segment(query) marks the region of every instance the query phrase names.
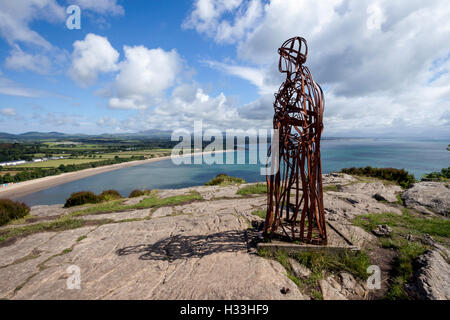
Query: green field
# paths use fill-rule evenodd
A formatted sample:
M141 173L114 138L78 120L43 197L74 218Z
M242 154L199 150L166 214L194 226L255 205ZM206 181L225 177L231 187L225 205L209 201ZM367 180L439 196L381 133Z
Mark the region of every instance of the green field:
M97 159L89 158L82 158L80 159L66 159L50 160L41 162L37 162L29 163L21 165L14 166L14 168L48 168L57 167L61 165L61 164L65 165L74 164L80 164L85 163L94 162L102 160L102 158L95 158Z
M6 170L12 168L55 168L61 165L79 164L96 162L109 159L113 159L117 156L121 158L128 158L132 156L143 156L147 158L154 158L168 155L172 154L170 149L153 149L151 150L144 150L128 151L109 153L100 153L92 152L87 156L80 156L63 159L50 160L39 162L35 162L14 166L3 168ZM43 157L43 154L35 154L36 158ZM68 156L63 154L53 154L52 156Z
M0 162L23 160L27 162L21 165L0 167L0 183L16 183L33 179L86 169L138 160L157 158L171 155L171 149L178 143L167 138L148 138L130 139L130 137L122 136L72 136L65 139L48 139L52 134L31 133L27 136L28 140L23 142L7 141L0 142ZM33 162L33 159L49 158L45 161ZM58 157L58 159L50 159L53 157Z

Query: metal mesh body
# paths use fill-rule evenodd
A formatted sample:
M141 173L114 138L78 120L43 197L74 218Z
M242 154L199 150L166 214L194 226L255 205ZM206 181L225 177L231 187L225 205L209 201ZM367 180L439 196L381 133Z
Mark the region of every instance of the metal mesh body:
M315 82L308 68L302 64L306 63L307 53L307 44L305 38L295 37L286 41L278 51L280 55L279 71L286 74L286 79L275 96L274 109L273 128L279 130L279 150L278 157L279 169L274 175L267 175L267 202L268 206L264 230L265 235L271 237L281 237L293 241L317 244L326 244L327 240L323 201L321 156L320 155L320 139L323 128L323 115L324 107L323 92L320 86Z

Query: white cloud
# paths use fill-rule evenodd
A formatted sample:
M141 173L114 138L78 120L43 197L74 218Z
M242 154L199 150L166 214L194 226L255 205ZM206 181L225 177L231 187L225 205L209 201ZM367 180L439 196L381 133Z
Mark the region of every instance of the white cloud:
M118 5L116 0L80 0L64 1L64 4L60 5L57 0L0 0L0 37L4 38L12 48L10 55L6 58L5 65L9 68L23 71L27 70L42 74L54 72L60 67L61 62L65 62L67 53L51 43L42 35L32 29L32 23L39 21L45 21L63 26L67 17L64 5L75 3L81 6L82 10L94 12L103 15L119 15L124 14L124 10L122 6ZM23 51L20 47L25 47L28 52ZM100 21L103 17L94 17ZM84 15L84 17L89 17L89 15Z
M222 20L217 28L217 33L215 39L218 42L232 43L240 39L244 36L247 31L250 31L257 21L261 18L263 11L263 7L260 0L252 0L246 4L246 8L238 11L235 17L234 22L230 22L227 20Z
M117 62L120 54L112 47L107 38L90 33L86 35L84 40L75 41L73 45L74 49L72 56L72 64L69 71L69 76L79 84L80 86L85 87L94 83L97 79L99 73L104 73L118 70Z
M263 7L260 0L197 0L194 5L194 8L189 16L184 22L182 26L186 29L196 29L199 33L203 33L214 38L217 43L233 43L241 39L245 34L245 32L249 31L261 17L263 12ZM234 14L233 22L222 17L227 14Z
M242 4L243 0L195 0L194 8L188 18L183 22L183 27L188 28L195 28L199 32L205 32L212 31L217 28L218 21L224 13L227 13L232 11L239 7Z
M183 129L192 129L195 120L202 120L204 129L225 129L232 128L241 129L256 128L261 127L263 123L254 118L247 118L239 114L239 110L230 99L226 97L223 93L213 96L207 93L197 84L183 84L174 88L170 97L161 101L153 110L145 110L139 111L138 115L128 118L120 123L121 130L136 131L140 131L150 129L168 130Z
M96 124L101 127L114 127L118 125L118 121L114 118L110 117L111 116L106 115L97 120Z
M13 108L4 108L0 110L0 113L3 115L11 117L12 116L16 116L16 110Z
M11 44L19 42L36 45L49 50L52 46L48 41L36 32L30 29L29 24L36 20L43 20L51 22L62 22L65 18L64 8L59 5L55 0L16 0L12 1L0 1L0 35L6 39Z
M69 114L61 112L49 112L45 113L34 113L31 118L36 122L44 124L44 130L48 130L49 127L69 127L67 126L75 127L79 127L83 120L86 120L82 116Z
M87 9L99 13L103 14L122 15L125 13L123 7L117 4L117 0L73 0L69 2L71 3L79 5L82 10Z
M51 68L51 64L50 60L46 55L40 54L35 54L35 55L24 52L17 44L12 51L11 49L10 55L5 59L5 65L7 68L21 71L28 70L41 74L48 74Z
M31 98L47 96L49 95L48 93L43 91L27 88L11 80L4 77L3 77L0 72L0 94L8 95L13 96L26 97Z
M254 101L239 108L239 113L240 117L250 120L258 120L262 126L272 126L273 108L274 97L273 94L265 94L255 101Z
M166 51L159 48L155 49L149 49L143 46L133 46L135 47L124 46L125 58L119 65L120 71L112 85L113 96L109 99L109 107L116 109L143 109L147 108L153 103L163 96L164 92L175 84L177 77L182 70L182 61L176 50Z
M298 35L307 38L309 49L307 63L316 81L326 88L325 134L341 134L345 132L427 132L426 128L437 128L449 132L448 109L450 105L450 63L450 19L450 8L447 0L436 0L424 2L419 0L377 1L339 0L318 1L312 0L271 0L263 8L262 17L255 19L243 29L229 37L218 26L229 21L235 21L243 15L246 2L242 2L231 10L214 10L202 20L197 12L199 1L194 4L194 9L185 22L190 27L220 43L232 38L237 44L237 58L233 65L210 64L210 66L247 80L256 85L262 97L253 103L239 108L242 115L265 105L264 110L270 110L269 99L264 96L263 84L269 88L282 81L277 69L278 56L277 49L286 39ZM269 114L267 121L271 121Z
M377 2L370 4L367 8L367 12L368 16L367 20L366 25L369 30L379 30L381 29L381 25L385 22L385 17L379 3Z
M266 73L266 70L259 68L247 67L249 66L232 65L215 61L204 61L207 65L220 71L224 72L228 74L237 76L243 79L247 80L257 87L260 94L271 94L278 89L279 84L267 83L271 80Z

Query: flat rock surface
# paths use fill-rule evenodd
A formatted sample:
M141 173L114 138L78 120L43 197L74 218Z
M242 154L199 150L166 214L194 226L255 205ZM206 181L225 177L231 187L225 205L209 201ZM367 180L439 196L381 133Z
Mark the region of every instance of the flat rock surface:
M419 182L414 184L411 188L407 190L402 194L402 198L406 206L406 207L414 209L422 213L428 214L431 213L437 213L446 216L450 215L450 188L448 183L436 182Z
M252 210L263 203L264 197L234 200L206 201L172 208L178 215L131 222L113 223L95 227L82 228L56 233L41 233L18 240L10 246L0 248L0 297L14 299L306 299L293 282L287 278L285 269L277 262L248 253L246 234ZM71 279L68 269L71 265L80 269L81 289L67 289L67 281ZM290 288L289 294L281 294L282 287ZM128 216L132 213L120 212L115 215ZM103 215L93 215L98 218Z
M354 245L360 248L363 248L376 241L377 240L375 236L363 230L363 229L348 222L343 221L340 223L329 222L332 226L332 228L336 229L339 233L343 235Z
M348 185L343 186L341 189L343 192L355 194L362 194L367 195L374 198L379 198L380 200L384 200L388 202L397 202L397 194L401 193L403 190L400 186L388 184L386 185L381 182L372 182L370 183L356 183Z
M169 190L158 190L158 196L163 198L197 191L204 199L186 204L111 213L85 215L77 217L93 224L92 220L104 220L102 225L92 225L66 231L37 233L0 245L0 298L13 299L259 299L310 299L287 276L287 271L278 262L255 255L248 242L252 221L264 221L251 213L266 208L266 195L241 196L236 193L245 184L224 187L206 186ZM399 187L378 182L366 183L345 174L324 174L323 184L340 186L333 191L324 191L324 206L327 220L335 226L337 231L329 229L331 244L334 234L344 235L354 244L362 248L377 241L376 237L351 224L351 219L362 214L389 212L401 214L400 206L396 203ZM450 299L449 287L441 285L449 282L447 261L435 253L425 255L415 284L427 298ZM364 285L345 272L339 276L327 276L319 282L324 299L343 299L364 298L367 292ZM448 206L448 187L418 184L403 193L404 200L412 198L420 187L421 196L409 204L425 206L432 193L437 193L440 200L430 200L429 209ZM65 209L60 205L33 207L31 212L39 221L24 224L28 225L66 215L81 207ZM71 270L80 269L80 289L68 289L67 284L73 283L74 275ZM308 269L296 266L296 273L300 277L308 277ZM143 198L126 199L129 204L140 202ZM376 200L375 194L381 195L386 201ZM289 288L288 293L282 294L282 288ZM9 225L2 228L13 228L19 225Z
M332 221L336 221L349 220L361 214L391 212L400 214L401 212L399 209L391 205L375 200L372 196L362 193L352 193L340 191L328 191L324 193L324 205L326 216L326 218Z
M24 238L17 240L13 245L0 248L0 298L13 298L17 290L32 277L39 274L40 270L46 267L45 265L46 261L54 256L63 252L63 250L70 249L77 241L80 237L89 234L95 227L86 227L57 233L53 232L40 233Z
M80 219L86 220L90 220L109 219L115 221L120 221L128 219L141 219L146 218L151 216L151 209L138 209L140 210L135 210L120 212L108 213L100 214L86 215L78 217Z
M342 292L342 285L331 276L330 276L325 279L323 279L319 280L319 286L321 290L322 294L324 300L348 300Z
M55 205L44 205L34 206L30 208L30 214L37 217L46 217L58 215L61 215L68 211L64 208L62 204L57 204Z
M324 186L325 185L346 185L358 181L357 179L350 175L342 173L331 173L327 174L323 174L322 178Z
M181 189L170 189L158 190L158 195L163 198L171 196L186 194L193 191L198 192L203 198L207 200L225 198L241 198L242 196L237 194L238 189L250 184L243 184L239 185L231 185L226 187L216 186L199 186Z

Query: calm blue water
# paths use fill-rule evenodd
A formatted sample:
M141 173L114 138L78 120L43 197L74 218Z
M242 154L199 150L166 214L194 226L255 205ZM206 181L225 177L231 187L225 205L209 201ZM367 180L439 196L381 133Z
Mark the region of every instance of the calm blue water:
M252 165L248 164L238 165L193 165L174 165L171 160L166 160L108 172L60 185L16 199L31 205L64 203L66 198L73 192L88 190L98 193L107 189L116 189L124 196L128 195L131 190L145 188L156 189L189 187L203 184L220 173L244 178L248 182L264 181L265 177L260 175L261 164ZM425 173L433 171L440 171L441 168L450 166L450 152L446 150L449 141L413 141L386 139L340 139L338 140L322 140L321 144L323 169L324 173L336 171L346 167L358 167L363 166L403 168L419 178Z

